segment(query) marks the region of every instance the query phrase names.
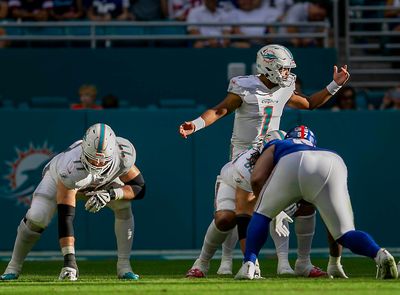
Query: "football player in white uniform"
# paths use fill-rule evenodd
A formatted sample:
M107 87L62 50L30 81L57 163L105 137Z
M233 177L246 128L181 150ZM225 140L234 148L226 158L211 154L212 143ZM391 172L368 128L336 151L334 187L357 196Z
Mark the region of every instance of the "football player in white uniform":
M128 140L116 136L111 128L105 124L98 123L87 129L83 139L74 143L65 151L55 156L45 167L42 180L34 191L31 207L17 229L17 235L11 260L0 280L14 280L19 277L25 258L50 222L54 214L58 209L58 226L60 247L64 258L64 265L58 279L74 281L78 279L78 269L75 257L73 220L75 215L76 197L81 196L87 199L85 206L86 210L94 213L107 206L114 211L118 258L117 265L117 274L120 279L136 280L140 277L133 272L129 262L134 230L134 224L130 201L143 198L145 193L145 182L139 170L135 165L136 153L134 146Z
M179 134L184 138L214 123L223 117L235 111L235 118L231 142L232 146L231 159L233 159L242 152L259 143L269 130L278 130L282 113L285 106L300 109L314 109L324 104L348 80L349 76L346 65L339 69L334 65L333 76L333 81L325 88L309 97L300 96L295 90L295 84L296 76L290 72L296 65L291 52L285 47L273 44L265 46L258 51L256 61L257 70L260 75L254 75L235 77L231 79L228 89L228 93L224 100L214 107L206 111L199 117L192 121L185 122L179 126ZM213 220L208 228L200 256L187 275L191 277L202 277L207 273L209 261L215 248L225 241L235 241L230 245L223 244L223 256L219 273L231 273L232 253L226 253L228 249L232 251L236 242L234 239L226 239L237 223L239 239L244 241L247 227L250 220L254 204L254 199L250 194L246 197L238 198L235 208L226 207L221 195L224 190L224 186L218 175L216 183L216 209Z

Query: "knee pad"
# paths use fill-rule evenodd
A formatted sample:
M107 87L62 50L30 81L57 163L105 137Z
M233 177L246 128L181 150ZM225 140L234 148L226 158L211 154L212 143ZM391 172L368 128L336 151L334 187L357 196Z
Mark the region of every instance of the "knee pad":
M43 232L45 228L41 226L36 224L30 220L25 217L23 220L23 221L28 229L32 231L37 233L41 233Z
M26 223L28 227L34 231L40 229L42 230L46 228L50 222L55 212L56 206L56 202L48 198L40 196L34 196L31 206L26 215Z

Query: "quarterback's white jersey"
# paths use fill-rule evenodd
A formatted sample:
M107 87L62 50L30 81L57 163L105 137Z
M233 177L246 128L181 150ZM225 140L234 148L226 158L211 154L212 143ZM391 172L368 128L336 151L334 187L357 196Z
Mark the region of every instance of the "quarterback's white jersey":
M122 175L127 173L134 164L136 159L136 153L133 145L127 140L117 136L117 142L118 148L115 153L113 163L106 171L99 175L90 174L84 167L80 159L82 152L81 141L78 141L73 144L65 151L55 156L45 168L44 175L47 171L56 184L59 180L69 189L75 189L80 192L84 192L102 189L105 186Z
M255 146L261 142L263 138L269 130L278 130L279 128L281 115L286 104L294 92L296 76L291 73L288 78L291 83L288 87L281 87L277 86L271 89L267 88L256 75L240 76L232 78L228 88L228 92L233 93L241 97L242 103L240 107L235 111L235 117L232 138L231 137L232 150L231 159L235 159L240 153L246 150L251 146Z

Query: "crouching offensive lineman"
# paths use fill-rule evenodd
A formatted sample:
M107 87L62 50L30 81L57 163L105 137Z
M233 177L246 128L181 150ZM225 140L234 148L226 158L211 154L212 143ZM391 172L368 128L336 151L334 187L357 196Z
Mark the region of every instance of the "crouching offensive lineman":
M83 138L73 144L65 151L55 156L44 169L42 180L34 191L31 207L17 229L17 235L11 260L0 280L14 280L18 278L21 272L23 263L27 255L50 222L57 208L58 218L59 242L64 259L64 265L58 279L75 281L78 277L78 269L75 257L73 220L75 215L76 196L84 196L87 200L85 207L88 211L94 213L107 205L115 214L115 232L118 251L117 274L120 279L138 280L139 276L133 272L130 263L130 258L134 229L134 223L130 200L143 199L145 192L145 182L139 170L135 165L136 155L134 146L127 140L120 137L116 137L113 131L108 125L98 123L89 128Z

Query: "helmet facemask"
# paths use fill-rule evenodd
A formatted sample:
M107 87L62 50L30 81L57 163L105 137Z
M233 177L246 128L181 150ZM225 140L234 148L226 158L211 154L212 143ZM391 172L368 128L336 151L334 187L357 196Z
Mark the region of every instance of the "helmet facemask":
M114 154L117 148L116 138L114 133L110 127L104 124L99 123L90 127L87 131L82 141L82 148L81 161L86 170L91 174L95 175L99 175L103 173L110 168L114 161Z

